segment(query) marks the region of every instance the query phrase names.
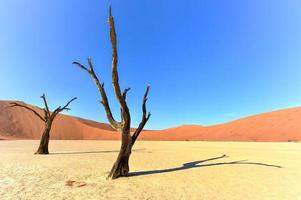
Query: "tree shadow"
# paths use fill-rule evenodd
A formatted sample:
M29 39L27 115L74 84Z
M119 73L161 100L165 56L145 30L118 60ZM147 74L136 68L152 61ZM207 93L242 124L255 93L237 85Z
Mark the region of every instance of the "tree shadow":
M72 154L91 154L106 153L117 153L120 151L118 150L111 150L105 151L101 150L103 151L93 151L77 152L57 152L49 153L49 155L57 155ZM146 149L133 149L135 150L131 150L134 151L143 151Z
M223 165L232 165L237 164L241 165L242 164L253 165L257 165L261 166L278 168L282 168L282 166L276 165L267 164L263 163L255 162L247 162L247 160L241 160L229 162L222 162L207 164L200 164L206 162L223 158L227 157L229 156L223 155L221 156L197 161L185 163L180 167L171 168L165 169L153 170L147 171L143 171L133 172L129 173L129 176L139 176L144 175L157 174L171 172L189 169L194 168L205 167Z

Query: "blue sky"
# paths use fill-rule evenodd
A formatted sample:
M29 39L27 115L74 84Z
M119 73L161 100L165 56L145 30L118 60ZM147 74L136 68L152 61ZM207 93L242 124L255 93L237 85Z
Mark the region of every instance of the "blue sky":
M88 56L93 59L96 71L105 85L116 119L120 115L111 84L111 47L109 41L107 18L109 5L113 5L113 13L115 20L118 38L120 80L122 88L129 86L133 89L128 93L128 103L132 113L133 126L137 126L141 117L141 103L146 84L152 85L147 108L153 114L146 128L157 129L186 124L194 124L211 125L258 113L301 105L301 0L275 0L271 1L263 0L187 0L183 1L167 0L135 0L121 1L91 0L87 1L65 0L0 0L0 100L21 100L34 105L43 106L39 97L44 91L53 107L63 104L75 95L79 99L71 105L72 109L68 114L74 115L99 121L106 122L104 111L98 102L100 98L97 89L88 74L71 64L74 60L85 63Z

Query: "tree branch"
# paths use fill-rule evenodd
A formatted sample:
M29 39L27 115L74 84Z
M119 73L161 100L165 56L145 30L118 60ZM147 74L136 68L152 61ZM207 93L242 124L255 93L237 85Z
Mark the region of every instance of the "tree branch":
M70 108L68 108L69 104L73 101L77 99L77 97L75 97L69 101L61 110L63 111L64 110L70 110Z
M132 88L127 87L129 88L125 88L122 95L124 99L125 101L126 99L127 92Z
M86 68L85 66L80 63L75 61L76 62L71 63L77 65L81 68L89 73L91 73L90 69Z
M50 117L50 112L47 101L44 93L41 97L43 100L45 107L43 110L46 118Z
M43 121L45 122L45 119L38 113L33 109L25 105L24 105L14 102L15 103L10 103L10 106L8 107L22 107L27 109L31 111Z
M135 131L133 135L132 136L132 144L133 146L135 142L139 135L143 129L144 127L151 115L151 113L145 114L147 113L146 108L146 103L148 98L147 98L150 88L150 86L148 85L143 98L142 107L143 114L142 115L142 119L138 127Z
M88 60L89 68L87 68L78 62L73 62L73 64L75 64L89 73L95 82L96 85L101 96L101 100L100 102L103 106L105 110L107 117L107 118L110 123L111 127L115 129L116 130L120 130L121 124L121 123L116 121L114 118L110 108L108 100L104 87L104 83L100 83L100 82L96 74L95 74L93 66L92 61L89 57Z
M122 127L125 129L130 129L130 115L129 110L126 103L125 99L121 93L120 87L119 84L118 70L117 67L118 60L117 45L117 38L115 30L114 19L112 15L111 7L110 6L109 13L108 21L110 28L110 38L112 49L112 82L114 89L116 97L120 105L122 112L122 119L123 123L127 126Z
M67 107L69 106L69 104L73 101L77 99L77 97L75 97L69 101L66 105L62 107L60 106L52 113L51 118L54 119L56 115L64 110L68 111L71 109Z
M49 108L46 100L45 94L44 94L40 97L43 99L45 106L45 107L47 111L48 112L49 112Z

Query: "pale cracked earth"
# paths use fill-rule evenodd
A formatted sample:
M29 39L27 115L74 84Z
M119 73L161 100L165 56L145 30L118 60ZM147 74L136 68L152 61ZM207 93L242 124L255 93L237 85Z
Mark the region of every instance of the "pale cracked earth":
M50 141L50 155L33 155L40 141L22 141L0 141L0 200L63 199L137 199L141 200L148 199L168 200L185 199L239 200L246 199L258 200L289 199L293 200L301 199L301 143L264 143L242 142L178 142L138 141L135 145L130 161L130 167L131 173L129 177L112 180L106 180L106 176L116 158L120 145L119 141ZM225 153L227 157L222 157Z

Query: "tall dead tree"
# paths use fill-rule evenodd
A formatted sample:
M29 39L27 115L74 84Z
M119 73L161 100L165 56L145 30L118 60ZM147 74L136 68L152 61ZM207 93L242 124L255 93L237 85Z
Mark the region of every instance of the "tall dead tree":
M75 64L90 74L90 75L94 80L101 96L101 100L100 102L103 106L106 112L107 118L110 123L111 127L117 130L122 132L122 142L119 154L116 161L113 166L107 178L115 179L123 176L127 176L129 171L129 160L132 148L136 140L143 129L151 114L149 112L147 115L146 106L147 97L150 87L151 86L147 86L143 99L142 104L142 119L137 129L131 134L130 130L131 126L131 121L130 112L126 100L126 96L130 88L126 88L122 93L119 84L118 72L117 67L118 58L117 53L117 42L115 29L113 16L110 7L108 21L110 29L110 37L112 49L112 82L116 97L120 106L121 110L121 121L116 121L111 111L106 93L104 87L104 83L101 83L96 75L93 67L92 60L88 57L88 68L78 62L72 62Z
M71 109L67 107L69 106L69 104L77 98L74 98L69 101L66 105L62 107L60 106L57 108L52 112L49 109L47 101L45 96L44 93L41 97L43 100L45 106L46 107L42 109L44 113L44 117L43 117L36 111L34 109L23 104L20 104L16 102L12 103L10 103L10 107L21 107L31 111L40 119L44 122L45 126L45 127L44 131L40 140L40 144L38 149L35 154L49 154L48 147L50 135L52 124L56 116L61 112L65 110L67 111Z

